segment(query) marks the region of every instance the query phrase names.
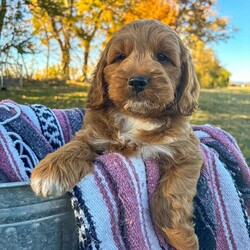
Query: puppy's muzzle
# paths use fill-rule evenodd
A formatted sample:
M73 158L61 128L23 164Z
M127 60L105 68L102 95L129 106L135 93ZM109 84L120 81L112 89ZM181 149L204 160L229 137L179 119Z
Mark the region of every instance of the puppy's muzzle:
M144 90L148 83L148 78L144 76L136 76L129 78L128 83L130 87L131 87L134 92L135 90L136 95L138 95L138 93Z

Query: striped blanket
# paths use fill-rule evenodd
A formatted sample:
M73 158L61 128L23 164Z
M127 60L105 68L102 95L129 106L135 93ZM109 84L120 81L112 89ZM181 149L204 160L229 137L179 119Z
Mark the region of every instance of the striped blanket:
M154 227L151 218L150 203L156 187L159 176L157 165L153 159L148 159L144 161L139 157L127 158L115 153L108 153L101 156L96 160L94 173L87 176L75 186L71 193L71 198L79 233L79 243L81 249L102 249L106 250L121 249L143 250L148 249L171 249ZM200 139L200 145L203 151L206 167L202 170L197 189L197 195L194 200L195 214L195 230L199 239L200 249L209 250L217 249L222 250L232 249L243 250L250 249L250 171L234 138L221 129L207 125L193 127L196 134ZM70 140L75 132L80 129L84 114L84 110L76 109L62 110L50 109L42 105L35 105L27 106L17 104L10 100L0 101L0 182L28 180L32 170L39 161L48 154Z

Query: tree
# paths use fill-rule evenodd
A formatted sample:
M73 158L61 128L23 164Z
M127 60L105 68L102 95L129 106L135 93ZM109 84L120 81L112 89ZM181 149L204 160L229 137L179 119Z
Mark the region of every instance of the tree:
M49 67L49 58L51 41L57 41L61 50L63 74L64 79L69 79L69 68L71 57L75 51L82 47L82 73L85 80L88 78L88 68L91 49L95 42L99 40L99 44L101 47L101 42L110 36L123 25L133 20L145 18L150 19L152 18L157 19L169 25L177 31L184 41L191 49L196 47L197 42L208 43L212 41L226 40L230 37L232 29L227 19L219 16L214 8L216 0L140 0L44 0L30 0L30 8L33 14L34 34L39 36L42 43L46 45L48 49L47 58L47 70Z
M30 54L35 52L35 42L32 36L32 27L29 21L29 13L27 8L26 1L22 0L1 0L0 21L0 62L5 64L11 62L18 64L19 56L20 56L23 63L26 71L26 75L28 76L27 69L23 57L26 54Z
M228 86L229 82L230 72L228 72L225 68L221 66L219 61L216 56L214 52L210 47L206 46L204 42L200 41L196 43L196 47L192 52L194 57L194 61L198 78L202 88L207 88L224 87Z
M75 32L76 36L81 40L81 44L84 48L84 54L82 71L83 73L83 79L87 79L89 55L90 55L91 45L97 36L107 36L107 32L111 30L112 24L119 23L121 26L122 20L121 21L122 15L130 6L132 1L124 0L108 0L104 1L100 0L78 0L75 5L76 9L76 13Z
M156 19L161 21L162 22L171 26L176 25L174 24L178 21L176 20L177 14L177 5L176 3L172 1L160 0L140 0L142 1L136 0L138 1L134 1L133 5L128 9L126 13L124 13L124 18L125 23L128 23L134 20L139 19Z
M0 14L0 42L1 40L1 35L4 23L5 16L7 11L7 4L6 0L1 0L1 4L0 7L1 5Z
M65 81L70 78L69 70L70 58L71 40L73 35L72 31L73 19L74 4L74 0L31 0L29 6L33 16L32 20L34 24L34 34L40 35L42 43L49 47L50 46L49 39L55 39L58 43L61 51L62 71L62 76Z
M185 41L191 48L195 46L196 41L200 40L206 43L213 41L219 41L226 40L232 36L232 32L236 30L236 28L231 26L228 19L225 17L219 17L219 16L215 8L216 0L176 0L178 7L177 21L173 27L185 40Z
M12 48L16 49L18 53L23 54L28 53L32 53L34 50L34 42L31 33L32 27L29 22L28 17L28 11L26 6L26 2L23 0L15 0L11 1L3 0L1 1L0 20L0 53L8 54Z

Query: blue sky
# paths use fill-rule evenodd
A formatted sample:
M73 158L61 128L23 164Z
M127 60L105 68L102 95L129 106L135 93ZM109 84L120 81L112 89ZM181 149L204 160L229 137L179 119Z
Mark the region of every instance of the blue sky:
M230 19L231 23L240 30L238 32L234 33L234 37L226 42L221 42L218 44L213 45L217 55L222 65L232 73L231 78L232 81L237 81L250 82L250 0L218 0L216 7L218 12L220 16L226 16Z

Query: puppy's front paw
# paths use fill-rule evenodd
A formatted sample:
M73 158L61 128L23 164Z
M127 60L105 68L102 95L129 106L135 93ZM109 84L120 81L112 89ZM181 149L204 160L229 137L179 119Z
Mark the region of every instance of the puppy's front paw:
M33 171L31 175L31 187L36 194L40 196L59 196L72 189L81 177L76 178L77 173L72 172L72 167L67 165L67 159L63 159L63 156L55 153L50 154L37 165Z

